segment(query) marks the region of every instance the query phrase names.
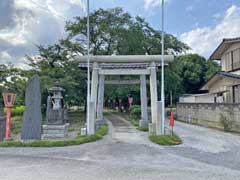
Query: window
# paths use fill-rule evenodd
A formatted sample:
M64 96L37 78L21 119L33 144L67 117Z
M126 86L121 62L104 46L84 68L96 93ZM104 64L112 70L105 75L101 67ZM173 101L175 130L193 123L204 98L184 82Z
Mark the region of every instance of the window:
M232 59L233 63L233 71L235 69L239 69L240 67L240 48L236 49L232 51L232 55L233 61Z
M225 54L225 63L226 71L231 71L232 69L232 68L231 65L232 67L231 63L232 59L231 61L232 57L231 59L231 52L229 52Z
M235 85L237 86L233 86L233 103L240 103L240 85Z

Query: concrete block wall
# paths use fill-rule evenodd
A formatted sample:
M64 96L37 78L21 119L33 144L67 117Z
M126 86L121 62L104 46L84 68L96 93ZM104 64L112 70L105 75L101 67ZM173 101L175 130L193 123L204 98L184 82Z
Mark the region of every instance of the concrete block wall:
M178 103L177 106L177 118L178 120L194 124L196 124L207 127L222 129L224 129L223 126L222 122L220 120L220 115L221 113L228 117L230 117L231 117L232 122L232 127L231 131L234 132L240 132L240 104L227 104L207 103ZM230 116L228 112L232 112L232 115Z

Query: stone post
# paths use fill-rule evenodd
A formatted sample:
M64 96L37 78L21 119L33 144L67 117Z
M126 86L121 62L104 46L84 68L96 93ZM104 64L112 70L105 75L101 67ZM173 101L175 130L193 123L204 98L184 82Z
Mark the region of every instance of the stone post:
M99 78L99 84L98 95L97 110L97 120L96 122L97 126L102 124L104 123L103 120L103 113L104 97L104 77L105 79L104 75L100 75Z
M155 126L156 128L157 116L157 102L158 98L157 93L157 85L156 70L156 66L155 62L152 62L150 66L150 89L151 105L151 114L152 122L151 122L154 128Z
M91 101L89 102L90 106L90 114L89 119L90 121L89 126L89 130L88 135L92 135L95 134L95 128L96 114L95 116L96 112L95 107L95 102L93 101Z
M160 115L162 115L161 110L162 112L162 101L157 101L156 105L157 107L157 115L156 130L156 135L162 135L165 133L161 131L162 116Z
M147 95L146 80L146 75L140 75L140 84L141 88L140 86L141 102L141 114L140 127L147 127L149 122L148 123L148 118L147 103Z

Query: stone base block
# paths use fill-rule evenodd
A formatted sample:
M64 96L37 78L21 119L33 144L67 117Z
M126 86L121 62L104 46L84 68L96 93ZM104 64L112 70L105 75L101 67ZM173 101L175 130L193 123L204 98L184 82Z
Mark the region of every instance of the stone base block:
M43 130L42 139L51 139L66 138L67 136L67 131L68 133L67 129L69 125L70 124L66 124L62 125L43 125Z
M148 126L149 122L144 120L140 120L139 122L139 126L143 128L149 127Z
M87 129L85 128L81 128L81 136L83 136L87 135Z
M97 128L105 124L107 122L103 119L101 120L96 120L96 124L95 122L96 129Z
M156 124L154 123L149 123L149 135L154 134L156 134Z

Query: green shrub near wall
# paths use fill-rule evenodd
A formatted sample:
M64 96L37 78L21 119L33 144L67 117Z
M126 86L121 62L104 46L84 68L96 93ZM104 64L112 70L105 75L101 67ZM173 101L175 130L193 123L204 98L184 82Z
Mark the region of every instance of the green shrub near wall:
M141 117L141 107L139 105L135 105L133 106L132 106L129 108L130 114L133 118L140 119Z
M12 109L11 117L12 115L12 117L17 116L23 116L25 110L25 106L14 106ZM6 115L6 108L4 108L4 112Z
M129 111L130 113L133 109L141 107L138 105L134 105L129 107Z

